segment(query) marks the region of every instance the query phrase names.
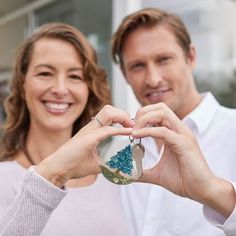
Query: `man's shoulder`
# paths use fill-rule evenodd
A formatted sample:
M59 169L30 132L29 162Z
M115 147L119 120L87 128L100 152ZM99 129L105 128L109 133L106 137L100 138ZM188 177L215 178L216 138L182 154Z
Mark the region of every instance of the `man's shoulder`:
M236 109L227 107L220 105L217 110L217 114L225 117L229 119L236 119Z
M222 106L219 106L216 112L212 121L212 127L215 126L217 126L217 128L226 131L224 132L228 132L229 137L231 133L232 134L235 134L236 132L236 109L226 107Z
M205 112L209 111L216 119L219 116L228 119L232 119L236 118L236 109L234 108L227 107L220 104L214 95L210 92L206 92L202 103L204 108L205 108L204 111Z

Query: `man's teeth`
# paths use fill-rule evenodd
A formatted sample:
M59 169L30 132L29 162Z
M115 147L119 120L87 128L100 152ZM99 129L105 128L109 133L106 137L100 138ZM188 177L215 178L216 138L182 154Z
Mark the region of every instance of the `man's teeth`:
M154 92L149 94L149 96L159 96L163 94L164 92L165 91L162 91L158 92Z
M54 103L48 102L44 104L47 105L45 106L51 109L62 110L63 110L68 108L69 106L69 104L67 103Z

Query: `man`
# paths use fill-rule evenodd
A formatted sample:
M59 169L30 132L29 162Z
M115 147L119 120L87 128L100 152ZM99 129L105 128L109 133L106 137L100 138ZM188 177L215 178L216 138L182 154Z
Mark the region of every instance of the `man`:
M193 71L195 66L196 54L189 35L182 21L176 16L159 9L145 9L127 16L123 21L115 33L112 40L112 53L114 61L119 64L127 81L131 86L138 100L144 108L138 110L137 117L140 113L148 114L154 110L157 103L163 102L193 131L199 143L205 158L213 173L232 182L236 182L236 173L235 169L236 161L236 147L235 143L236 133L236 111L221 107L210 92L200 95L194 84ZM144 184L133 184L124 188L124 200L126 204L127 213L132 220L130 224L133 229L133 235L162 236L176 235L187 236L195 236L204 235L209 236L224 235L223 231L211 225L204 216L201 204L185 198L178 197L172 193L160 187ZM142 141L146 148L145 165L150 167L160 160L162 145L158 139L146 138ZM230 227L230 215L217 215L216 219L226 234ZM156 123L151 120L150 124Z

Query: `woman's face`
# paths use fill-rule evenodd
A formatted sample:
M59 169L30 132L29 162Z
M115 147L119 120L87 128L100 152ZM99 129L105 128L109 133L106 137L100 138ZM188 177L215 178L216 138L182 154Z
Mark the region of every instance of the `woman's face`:
M55 132L68 130L72 131L73 124L83 111L87 103L89 94L89 90L85 82L85 78L83 76L83 68L81 59L73 45L65 41L58 39L42 38L35 44L32 56L25 79L24 85L25 97L26 102L30 115L30 128L37 128L51 130Z

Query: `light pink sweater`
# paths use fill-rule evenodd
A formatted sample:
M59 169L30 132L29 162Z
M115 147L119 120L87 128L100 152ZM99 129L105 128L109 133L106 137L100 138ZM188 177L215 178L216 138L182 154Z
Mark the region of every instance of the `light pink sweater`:
M120 190L119 186L110 183L99 174L94 184L90 186L81 188L70 188L65 191L55 186L36 173L32 167L27 171L14 162L4 162L0 163L0 233L1 236L57 236L72 236L76 235L85 236L123 236L128 235L120 195Z

